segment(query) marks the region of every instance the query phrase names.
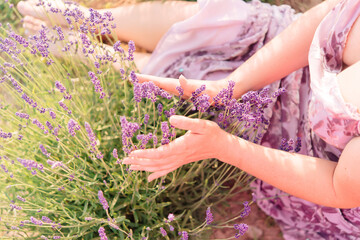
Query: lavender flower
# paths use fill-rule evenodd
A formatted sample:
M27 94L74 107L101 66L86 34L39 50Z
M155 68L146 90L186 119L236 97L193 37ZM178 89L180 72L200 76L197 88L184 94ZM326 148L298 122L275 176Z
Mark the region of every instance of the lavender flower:
M166 230L162 227L160 227L160 230L161 234L165 237L167 234Z
M72 112L63 101L60 101L59 104L65 111L68 111L66 112L70 115Z
M248 229L248 225L243 223L239 224L235 224L234 226L234 229L238 230L239 232L235 234L235 238L239 238L239 237L244 235Z
M25 119L29 119L29 114L16 112L16 114L15 115L21 118Z
M74 137L76 135L76 131L79 131L81 128L79 124L73 119L70 119L67 125L68 130L70 134L70 135Z
M123 53L124 51L121 46L121 42L119 41L118 41L114 43L113 47L115 52L118 52Z
M55 86L61 93L65 93L66 92L66 88L60 83L62 82L57 81L55 82Z
M175 218L174 214L170 213L168 216L168 221L169 223L173 221Z
M5 138L3 139L11 138L12 137L12 133L8 132L10 133L7 133L3 131L0 129L0 138Z
M56 119L56 113L52 111L49 111L50 116L52 119Z
M147 125L150 117L149 114L145 114L144 117L144 124Z
M104 196L102 191L100 189L98 192L98 196L99 200L102 205L104 209L105 210L109 209L109 206L107 201Z
M17 194L17 199L23 202L26 202L26 200L20 196L18 195Z
M182 231L177 234L181 235L181 240L188 240L188 234L186 231Z
M244 209L242 213L240 215L241 218L248 216L251 210L250 205L249 207L248 201L246 201L242 204L244 205Z
M293 139L290 138L288 141L284 138L282 138L280 147L279 149L284 151L291 152L299 152L301 149L301 138L297 137L296 144Z
M32 216L30 218L31 223L35 224L36 225L41 225L39 226L43 225L43 222L42 221L37 219Z
M99 232L100 240L108 240L107 236L106 235L104 227L100 227L98 231Z
M161 128L163 135L162 133L162 137L161 144L164 145L168 144L170 142L169 138L171 137L171 134L169 129L168 122L161 122Z
M113 153L114 158L118 159L118 150L115 148L114 148L112 153Z
M18 206L14 204L10 204L11 209L22 210L22 207L20 206Z
M122 116L121 118L120 116L120 120L122 131L122 139L123 149L126 153L130 153L133 148L132 145L131 140L135 133L137 131L141 128L140 127L138 123L132 123L127 121L126 118L127 117Z
M36 169L37 169L42 172L44 167L41 163L37 163L36 161L23 159L19 158L17 158L18 162L23 165L26 169L30 171ZM34 173L37 171L33 172Z
M134 58L133 53L134 53L136 49L135 46L135 44L131 39L128 43L128 48L129 46L128 53L128 59L129 61L133 61Z
M211 211L209 206L206 211L206 224L208 225L212 223L213 221L213 213L212 215Z
M89 71L88 73L91 78L91 80L94 86L95 92L100 93L100 99L104 98L105 97L105 93L103 92L103 88L102 88L100 80L97 78L94 72Z
M41 151L45 156L49 158L51 154L47 152L47 151L43 145L41 144L40 143L39 147Z

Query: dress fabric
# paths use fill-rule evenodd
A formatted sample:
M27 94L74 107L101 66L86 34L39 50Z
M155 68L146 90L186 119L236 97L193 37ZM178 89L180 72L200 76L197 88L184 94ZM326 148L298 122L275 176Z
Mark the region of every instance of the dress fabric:
M284 87L287 91L279 97L275 103L267 109L266 115L270 120L270 124L261 142L262 145L274 148L280 148L282 138L301 138L302 146L300 153L337 162L344 147L352 138L360 135L360 113L356 107L343 100L336 77L342 69L342 55L347 35L360 13L360 0L343 0L326 16L317 28L309 53L309 67L297 70L286 77L269 85L270 91L274 91L280 87ZM158 45L143 73L176 78L181 74L191 79L217 80L227 76L299 16L288 6L273 6L256 1L248 3L238 0L199 0L199 12L194 16L182 22L174 24ZM258 179L252 185L254 198L261 209L276 220L282 231L284 239L360 239L360 208L342 209L321 206L290 195Z

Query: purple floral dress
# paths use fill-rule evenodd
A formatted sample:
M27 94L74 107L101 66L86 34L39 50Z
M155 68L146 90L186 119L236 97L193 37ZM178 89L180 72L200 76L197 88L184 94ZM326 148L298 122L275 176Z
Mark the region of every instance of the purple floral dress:
M336 76L342 69L342 55L347 35L356 19L360 16L360 0L343 0L323 19L315 34L309 54L309 68L300 69L269 86L272 92L281 86L287 89L286 93L281 95L266 113L270 121L270 125L262 140L261 145L279 149L282 138L301 138L302 144L301 154L337 161L346 144L353 138L360 135L360 113L356 107L344 101L340 92ZM233 71L272 38L298 17L289 6L272 6L255 1L248 3L238 0L198 0L200 9L198 14L185 21L175 24L159 43L144 73L177 78L181 74L188 78L210 80L223 78ZM321 206L290 195L260 180L256 180L252 185L254 189L254 196L259 207L266 213L276 219L282 230L284 239L360 239L360 208L342 209Z

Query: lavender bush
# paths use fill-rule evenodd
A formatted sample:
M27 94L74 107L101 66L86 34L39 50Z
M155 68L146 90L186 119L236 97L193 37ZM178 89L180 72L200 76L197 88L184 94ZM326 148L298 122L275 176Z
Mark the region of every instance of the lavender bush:
M136 67L133 62L134 43L130 41L127 51L110 31L115 27L110 13L101 14L92 9L86 14L82 13L75 4L67 3L67 8L60 10L39 0L39 7L44 7L53 13L63 14L68 24L67 30L62 26L42 27L37 33L27 37L22 36L8 24L3 24L0 29L0 134L1 222L4 226L0 230L17 238L38 239L185 239L192 236L199 239L208 239L212 227L226 226L231 221L221 222L213 218L209 206L215 206L234 194L234 190L241 186L243 191L247 190L251 177L237 169L214 160L201 161L187 165L151 183L147 182L148 173L129 170L127 165L121 163L122 159L135 149L158 147L185 133L174 128L167 122L170 115L177 114L216 120L222 128L255 142L259 141L268 121L263 116L264 109L281 91L269 97L267 90L248 93L239 100L232 100L233 82L213 99L206 95L204 86L193 92L189 102L182 100L182 89L178 88L179 96L172 96L151 83L139 83L135 75ZM241 236L246 230L246 225L237 223L234 227L234 236ZM244 203L244 210L237 218L245 217L249 212L248 204ZM113 43L111 47L101 43L104 38ZM236 183L231 188L223 184L232 180ZM8 8L13 4L9 2L4 6Z

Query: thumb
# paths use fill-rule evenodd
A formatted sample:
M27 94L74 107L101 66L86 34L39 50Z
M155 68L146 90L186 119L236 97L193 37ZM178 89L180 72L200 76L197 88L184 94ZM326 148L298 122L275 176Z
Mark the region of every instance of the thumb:
M199 119L195 119L177 115L172 115L169 120L171 125L172 125L177 128L190 131L193 133L198 133L200 134L205 132L212 124L217 124L210 121Z

